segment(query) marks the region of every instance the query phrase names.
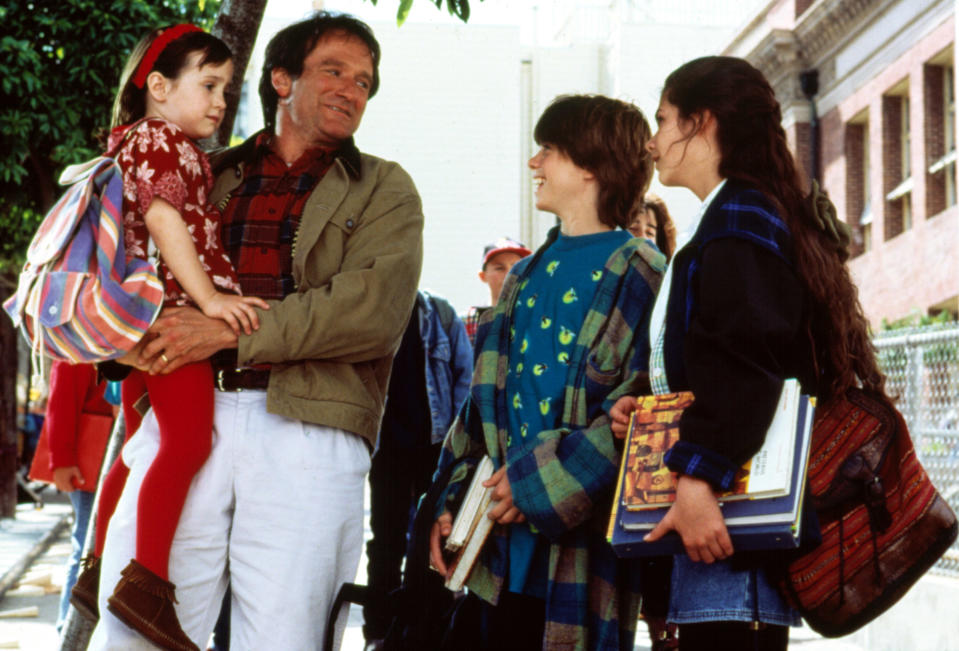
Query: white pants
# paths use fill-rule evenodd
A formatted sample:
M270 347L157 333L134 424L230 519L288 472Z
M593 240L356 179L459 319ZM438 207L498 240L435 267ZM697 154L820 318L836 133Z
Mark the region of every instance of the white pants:
M291 651L321 648L331 602L341 583L354 580L362 550L363 489L371 458L361 437L341 430L312 425L267 413L265 391L244 391L234 393L216 392L214 429L211 455L192 482L172 546L169 575L176 587L177 613L184 632L203 650L215 624L228 581L232 588L231 650L237 651L276 649ZM149 411L139 431L125 446L122 456L131 473L109 526L102 562L100 592L100 620L88 648L130 651L155 648L107 611L106 600L135 551L137 499L141 482L158 449L157 422ZM346 617L337 625L337 640L341 638Z

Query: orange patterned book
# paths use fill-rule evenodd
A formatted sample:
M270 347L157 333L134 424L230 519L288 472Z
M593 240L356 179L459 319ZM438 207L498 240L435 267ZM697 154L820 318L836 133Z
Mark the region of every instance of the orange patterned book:
M665 454L679 438L679 422L684 410L694 403L694 395L690 392L673 393L638 397L638 409L632 415L625 451L624 470L626 474L621 490L622 506L631 511L669 506L675 499L676 475L669 470L664 461ZM719 496L720 501L777 497L788 494L793 464L795 437L795 421L798 403L799 387L795 381L788 381L774 419L768 431L762 448L742 466L737 475L732 489Z

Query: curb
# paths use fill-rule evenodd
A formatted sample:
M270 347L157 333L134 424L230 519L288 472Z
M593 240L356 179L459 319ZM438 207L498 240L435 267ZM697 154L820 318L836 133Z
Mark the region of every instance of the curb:
M0 601L4 598L7 591L19 580L34 561L45 552L69 525L71 514L64 514L58 520L21 558L0 577Z

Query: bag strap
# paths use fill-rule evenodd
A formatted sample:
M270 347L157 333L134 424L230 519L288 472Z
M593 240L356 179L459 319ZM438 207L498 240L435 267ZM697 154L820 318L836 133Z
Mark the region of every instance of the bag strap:
M433 295L425 290L423 293L432 304L439 314L440 322L450 341L452 341L451 329L455 316L455 311L448 301L440 297Z
M124 134L120 141L111 149L107 150L104 155L105 157L113 158L132 136L132 135L140 125L150 119L149 117L144 117L131 124L130 126Z
M428 567L429 557L429 542L435 509L457 464L450 464L432 481L415 514L411 540L401 590L414 593L417 589L422 590L432 570ZM403 605L389 595L376 592L370 587L351 583L342 583L329 613L323 647L323 651L332 651L336 621L343 606L349 603L365 606L377 600L383 600L394 616L406 610L418 613L428 613L427 604L420 603L410 604L404 609Z
M333 651L333 647L335 631L335 624L343 605L350 603L354 603L365 607L370 604L372 592L371 587L352 583L343 583L338 592L331 608L324 637L323 651Z

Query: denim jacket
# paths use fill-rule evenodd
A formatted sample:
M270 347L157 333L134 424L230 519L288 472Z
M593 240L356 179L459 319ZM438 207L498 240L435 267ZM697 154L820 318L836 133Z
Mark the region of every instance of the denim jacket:
M449 308L453 315L448 334L444 329L439 312L434 303L445 300L422 291L417 294L416 304L423 349L426 356L426 386L431 418L431 444L441 443L458 410L468 395L472 373L472 349L462 320Z

